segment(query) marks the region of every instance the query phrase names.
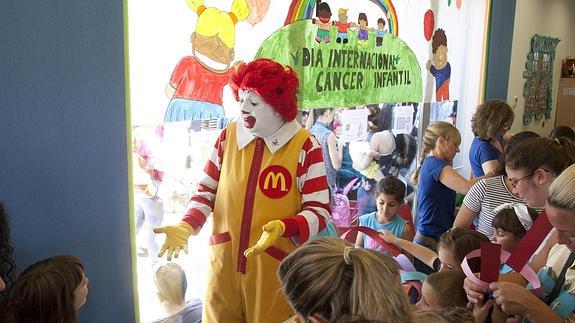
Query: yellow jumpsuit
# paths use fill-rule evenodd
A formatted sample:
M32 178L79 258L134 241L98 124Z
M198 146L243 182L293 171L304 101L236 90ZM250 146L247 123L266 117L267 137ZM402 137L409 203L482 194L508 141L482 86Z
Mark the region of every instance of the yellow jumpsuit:
M271 220L282 220L296 215L301 209L301 194L298 189L296 174L299 156L303 143L311 136L307 130L300 129L288 143L273 154L266 147L265 142L261 139L254 140L241 150L237 149L236 123L232 123L228 128L218 186L213 212L213 235L210 240L210 268L202 321L206 323L230 323L235 322L264 323L282 322L290 317L293 313L282 292L276 272L282 258L296 248L291 239L282 237L275 244L260 255L246 259L243 254L245 250L256 243L262 232L262 226Z

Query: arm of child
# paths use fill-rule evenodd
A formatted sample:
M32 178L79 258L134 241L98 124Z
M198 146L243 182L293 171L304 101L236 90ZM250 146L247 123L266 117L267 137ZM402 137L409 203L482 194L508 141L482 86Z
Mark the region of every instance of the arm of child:
M335 134L331 133L328 137L327 141L328 145L328 150L332 165L336 170L340 169L342 164L343 149L343 145L339 144L337 141Z
M435 252L425 247L403 239L395 237L392 232L385 231L381 235L386 242L391 243L409 253L424 263L431 268L434 268L433 265L438 256Z
M402 238L407 241L412 241L414 236L414 231L412 227L409 224L405 224L403 229ZM410 253L404 250L404 253L408 258L412 263L413 261L413 255Z
M362 232L358 232L355 244L356 249L357 248L363 248L364 244L363 238L363 234Z
M500 164L498 160L497 159L495 160L490 160L486 161L481 165L483 170L484 174L494 174L498 173L500 166Z
M462 204L459 211L456 216L453 226L454 228L458 228L467 229L472 224L473 220L477 215L477 213L471 210L464 204Z

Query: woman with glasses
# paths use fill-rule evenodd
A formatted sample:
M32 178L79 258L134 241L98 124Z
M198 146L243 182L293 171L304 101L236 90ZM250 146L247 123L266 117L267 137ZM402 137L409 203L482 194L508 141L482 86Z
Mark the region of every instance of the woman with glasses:
M469 158L473 174L476 178L491 173L496 174L500 166L499 159L503 153L511 135L507 133L513 123L514 117L514 112L506 102L498 100L489 100L478 106L477 110L472 118L472 130L475 136L471 145L469 153Z
M517 190L527 190L537 182L547 177L553 178L559 176L548 186L549 192L544 195L545 208L550 222L557 231L559 240L557 244L552 247L545 260L545 266L540 269L537 274L544 289L540 299L525 287L526 283L500 282L491 283L489 287L492 291L493 300L485 300L486 289L472 283L467 278L464 285L469 301L477 306L500 306L501 310L509 315L526 319L534 323L571 322L575 316L575 270L573 266L575 257L575 164L569 167L559 175L552 168L550 164L545 164L548 168L537 168L524 173L514 180ZM561 167L558 158L547 156L555 166ZM573 145L565 149L569 153L573 154ZM553 146L564 145L560 138ZM549 150L541 146L542 150Z
M525 204L521 198L513 193L513 186L505 172L505 162L502 155L499 163L501 166L498 172L498 176L483 179L474 184L464 198L463 203L457 215L454 223L454 227L461 228L468 228L473 221L477 230L488 237L492 237L494 232L492 225L492 221L495 215L494 209L499 206L506 203L516 203ZM522 142L531 138L538 138L539 134L529 131L523 131L512 136L506 148L509 151ZM542 210L542 207L535 208L538 212Z
M505 169L512 187L514 194L518 196L530 207L536 208L545 206L545 201L549 187L555 178L560 175L562 171L575 162L575 144L568 139L562 137L554 139L544 138L535 138L529 139L514 147L506 154L505 163Z

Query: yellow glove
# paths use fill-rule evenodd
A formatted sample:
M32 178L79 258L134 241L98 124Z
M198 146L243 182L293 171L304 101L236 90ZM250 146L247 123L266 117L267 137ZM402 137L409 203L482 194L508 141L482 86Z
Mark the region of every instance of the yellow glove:
M166 238L157 256L162 257L167 250L167 260L170 261L173 254L176 259L178 256L181 249L187 254L188 250L188 239L194 232L193 228L187 223L181 220L177 225L171 225L154 228L153 232L157 234L160 233L166 233Z
M285 224L280 220L274 220L269 222L262 227L263 232L256 244L244 251L244 255L247 257L260 254L272 245L284 234L285 230Z

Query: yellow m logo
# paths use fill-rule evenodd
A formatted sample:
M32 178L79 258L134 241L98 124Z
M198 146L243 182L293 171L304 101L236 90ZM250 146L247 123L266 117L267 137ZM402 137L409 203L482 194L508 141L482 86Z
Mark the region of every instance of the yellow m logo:
M270 179L272 183L271 189L277 189L279 181L281 184L281 191L285 192L286 190L287 192L286 185L286 181L285 177L281 172L279 173L269 172L266 177L263 186L264 190L268 190Z

